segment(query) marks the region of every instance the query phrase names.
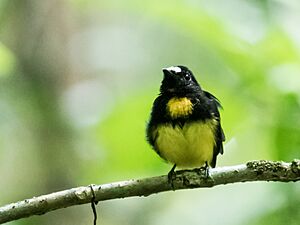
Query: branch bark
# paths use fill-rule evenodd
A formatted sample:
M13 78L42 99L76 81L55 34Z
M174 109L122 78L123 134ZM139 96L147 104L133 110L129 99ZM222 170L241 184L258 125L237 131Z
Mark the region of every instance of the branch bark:
M94 191L95 197L95 201L103 201L112 199L123 198L134 196L147 196L156 193L173 190L168 181L167 175L141 179L135 179L107 184L97 185L92 185L74 188L37 197L35 197L0 207L0 223L3 223L35 215L40 215L57 209L64 208L75 205L85 204L91 202L93 195L92 191ZM210 175L207 179L203 169L185 170L177 171L173 180L174 190L210 187L213 187L218 185L242 182L261 181L293 182L300 181L300 160L293 160L291 163L260 160L261 161L251 161L244 164L233 166L215 168L210 170Z

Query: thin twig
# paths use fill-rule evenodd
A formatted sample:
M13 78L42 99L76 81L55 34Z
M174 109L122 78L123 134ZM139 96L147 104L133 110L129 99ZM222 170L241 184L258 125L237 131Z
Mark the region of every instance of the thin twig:
M91 189L92 194L91 205L92 210L94 218L93 223L93 225L96 225L97 221L97 217L96 204L98 204L98 201L95 201L96 196L93 188L93 185L89 185Z
M40 215L54 210L87 203L112 199L123 198L134 196L147 196L151 194L168 191L172 190L167 176L159 176L155 177L140 179L135 179L107 184L99 185L92 185L93 189L89 186L74 188L37 197L6 205L0 208L0 223L3 223L35 215ZM208 178L203 174L203 170L199 169L177 171L173 180L174 190L217 186L217 185L243 182L260 181L295 182L300 180L300 160L294 160L290 163L282 162L274 162L262 160L258 161L251 161L245 164L225 167L221 167L210 169Z

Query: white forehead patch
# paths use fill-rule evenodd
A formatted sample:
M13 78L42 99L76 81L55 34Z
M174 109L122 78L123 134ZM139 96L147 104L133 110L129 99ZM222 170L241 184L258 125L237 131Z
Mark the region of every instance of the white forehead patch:
M180 67L176 66L172 66L167 68L166 69L166 70L171 71L176 73L180 73L182 71Z

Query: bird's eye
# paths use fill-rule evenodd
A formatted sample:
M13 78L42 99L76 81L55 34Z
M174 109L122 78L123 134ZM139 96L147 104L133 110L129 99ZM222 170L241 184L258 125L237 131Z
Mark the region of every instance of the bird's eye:
M190 74L188 73L187 72L184 76L185 80L189 81L191 78Z

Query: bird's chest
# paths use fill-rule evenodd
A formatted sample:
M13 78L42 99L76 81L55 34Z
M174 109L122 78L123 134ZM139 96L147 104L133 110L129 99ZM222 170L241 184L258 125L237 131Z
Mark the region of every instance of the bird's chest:
M215 136L216 120L207 120L205 121L198 121L187 123L185 123L183 127L176 125L167 124L161 125L157 128L157 132L156 147L162 157L171 162L181 167L195 167L202 166L206 161L209 162L212 160L213 153L213 149L215 144Z
M176 119L180 117L185 117L193 113L193 105L191 101L191 100L186 97L179 98L175 97L172 97L167 103L166 107L167 113L172 119Z

